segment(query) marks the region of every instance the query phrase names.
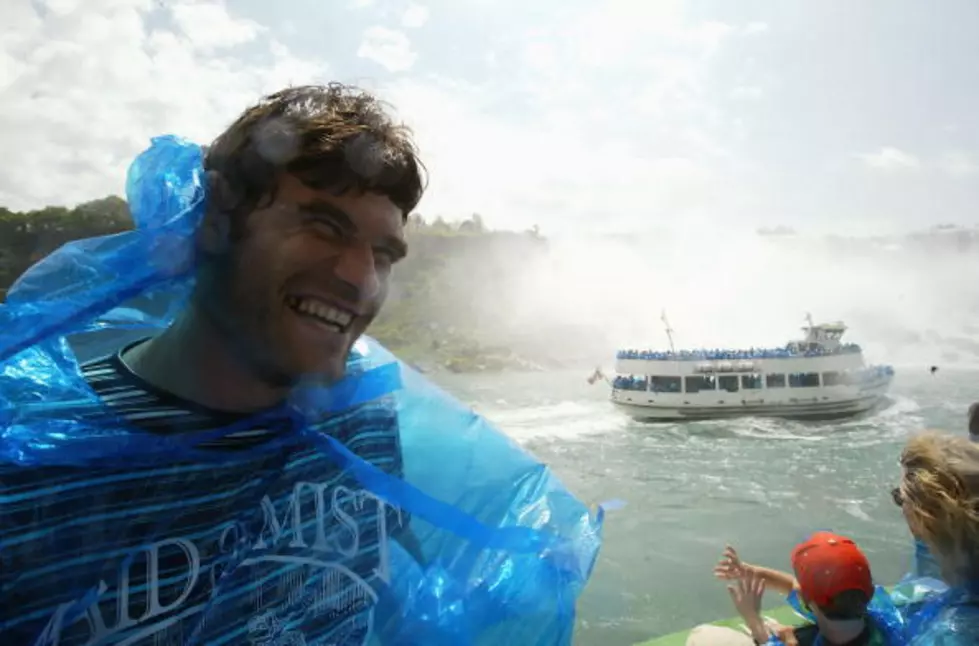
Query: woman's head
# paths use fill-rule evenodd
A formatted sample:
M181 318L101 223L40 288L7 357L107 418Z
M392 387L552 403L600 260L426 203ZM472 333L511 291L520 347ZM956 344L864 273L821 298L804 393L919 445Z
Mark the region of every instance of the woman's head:
M954 584L979 578L979 446L965 437L932 432L911 438L907 443L901 457L903 476L900 487L895 491L895 501L900 504L912 534L926 543L941 564L943 576Z

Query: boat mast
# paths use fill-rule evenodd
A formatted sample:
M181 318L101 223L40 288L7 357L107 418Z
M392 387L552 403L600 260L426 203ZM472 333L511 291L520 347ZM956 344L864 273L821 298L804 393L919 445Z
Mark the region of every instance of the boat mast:
M676 356L675 348L672 333L673 335L674 330L670 326L666 313L664 308L661 315L661 319L665 326L665 331L668 337L671 353Z

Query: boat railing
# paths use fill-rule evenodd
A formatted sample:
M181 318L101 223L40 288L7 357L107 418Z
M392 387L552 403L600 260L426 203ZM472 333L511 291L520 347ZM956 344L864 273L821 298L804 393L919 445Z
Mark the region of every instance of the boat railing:
M894 375L894 367L887 365L875 365L852 370L824 372L821 376L817 373L801 372L768 374L764 382L761 374L745 374L732 376L736 380L731 387L724 386L724 380L733 378L723 375L688 375L684 376L616 375L610 382L614 390L663 393L702 392L718 390L726 390L730 392L767 390L773 388L782 391L786 385L791 388L802 388L844 386L860 386L891 379ZM683 381L699 383L708 384L691 391L685 391ZM769 383L774 378L781 378L780 385L773 386Z
M761 359L804 358L860 353L862 349L857 343L847 343L831 348L820 347L805 349L785 348L716 349L665 351L630 349L617 351L617 359L624 360L677 361L731 361Z

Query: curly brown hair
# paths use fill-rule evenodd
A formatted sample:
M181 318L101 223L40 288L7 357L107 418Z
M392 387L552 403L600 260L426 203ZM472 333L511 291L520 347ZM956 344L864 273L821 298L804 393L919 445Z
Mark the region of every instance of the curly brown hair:
M248 109L207 148L204 164L212 178L220 177L218 202L222 210L239 215L246 215L261 205L274 200L277 182L281 173L293 174L309 186L344 193L352 191L376 193L387 197L402 210L405 220L418 203L425 189L424 167L420 160L409 128L393 120L386 110L387 106L370 93L348 85L332 83L291 87L267 96Z
M979 577L979 445L964 437L943 433L929 432L910 438L902 452L901 461L904 473L900 488L900 496L904 513L912 532L930 547L942 567L943 576L955 582Z

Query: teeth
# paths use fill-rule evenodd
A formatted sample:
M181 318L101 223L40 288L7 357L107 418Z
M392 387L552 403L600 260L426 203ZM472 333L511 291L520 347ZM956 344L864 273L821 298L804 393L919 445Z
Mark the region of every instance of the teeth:
M312 298L307 298L289 297L286 302L294 309L301 313L315 317L325 322L343 329L347 327L351 322L353 318L352 314L346 311L338 309L332 306Z

